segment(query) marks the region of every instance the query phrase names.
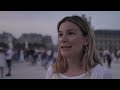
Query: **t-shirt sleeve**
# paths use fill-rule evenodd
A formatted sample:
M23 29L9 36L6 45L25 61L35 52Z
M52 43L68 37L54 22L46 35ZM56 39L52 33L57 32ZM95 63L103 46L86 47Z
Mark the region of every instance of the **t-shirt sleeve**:
M51 65L48 69L46 76L46 79L51 79L52 77L53 72L52 67Z

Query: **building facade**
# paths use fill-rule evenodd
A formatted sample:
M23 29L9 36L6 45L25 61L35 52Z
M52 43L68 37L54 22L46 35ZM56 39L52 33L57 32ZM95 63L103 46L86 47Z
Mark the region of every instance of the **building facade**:
M35 43L41 45L39 46L43 46L47 48L52 48L53 44L51 37L52 36L44 36L40 34L31 33L29 34L22 34L20 38L19 38L17 42L20 43L25 43L26 44L27 42L28 45L25 46L29 47L29 44L35 44Z
M97 48L106 49L120 49L120 30L96 30L94 31L95 35L95 39L96 45Z
M12 34L7 32L4 32L0 34L0 43L3 44L3 43L7 45L8 45L9 48L14 48L14 45L13 44L15 40L15 38Z
M33 44L31 43L37 43L42 44L43 43L43 39L41 34L29 33L31 34L22 34L20 38L18 39L19 43L25 43L25 42Z

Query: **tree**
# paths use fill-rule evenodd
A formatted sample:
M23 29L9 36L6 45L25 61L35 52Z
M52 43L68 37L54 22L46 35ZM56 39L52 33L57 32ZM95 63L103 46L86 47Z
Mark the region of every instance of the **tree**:
M8 48L8 45L2 42L0 42L0 47L7 48Z

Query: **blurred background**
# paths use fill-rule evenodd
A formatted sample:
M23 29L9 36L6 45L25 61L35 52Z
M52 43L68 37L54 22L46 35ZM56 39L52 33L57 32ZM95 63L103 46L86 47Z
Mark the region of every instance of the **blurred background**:
M75 15L79 15L86 19L89 23L94 32L95 36L95 42L101 62L103 63L104 67L106 67L112 71L113 77L114 79L119 78L120 78L120 69L119 71L120 65L120 11L0 11L0 48L4 49L5 53L9 49L11 49L12 53L12 66L11 75L8 77L4 75L8 72L6 65L4 65L4 73L3 77L0 77L0 79L44 79L46 74L47 69L51 64L56 62L57 56L57 45L58 39L57 41L58 36L57 31L57 24L63 17L68 16ZM1 70L0 74L2 74Z

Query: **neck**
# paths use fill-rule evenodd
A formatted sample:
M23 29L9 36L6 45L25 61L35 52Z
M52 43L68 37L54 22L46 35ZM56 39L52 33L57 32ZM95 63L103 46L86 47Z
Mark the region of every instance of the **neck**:
M68 63L68 71L71 70L69 71L74 71L79 70L79 71L83 70L83 66L81 66L80 56L76 56L72 57L73 56L69 57L66 58Z
M69 76L77 76L82 74L85 73L85 69L84 71L83 66L80 66L80 58L76 57L66 57L68 64L68 69L64 74L64 75Z

